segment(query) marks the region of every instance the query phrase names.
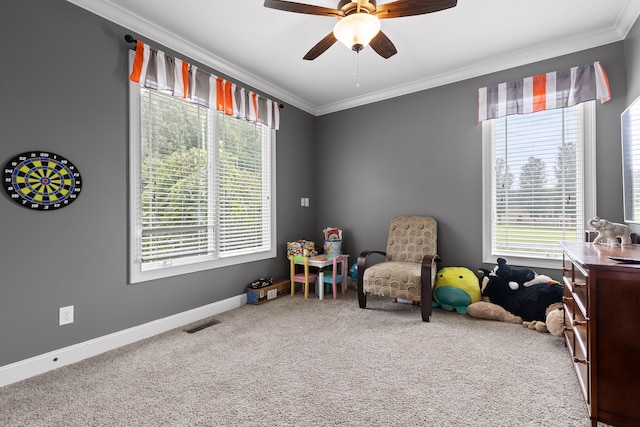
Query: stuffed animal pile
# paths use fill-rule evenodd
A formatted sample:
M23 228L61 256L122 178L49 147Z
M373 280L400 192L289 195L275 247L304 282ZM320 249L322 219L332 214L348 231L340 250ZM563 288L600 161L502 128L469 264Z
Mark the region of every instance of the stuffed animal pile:
M549 332L556 337L562 335L564 323L564 313L562 307L562 285L547 276L537 274L533 271L528 269L514 269L502 258L498 258L498 265L491 271L482 268L481 290L483 301L475 302L467 306L467 312L470 316L483 319L497 320L515 323L521 323L531 329L543 332Z

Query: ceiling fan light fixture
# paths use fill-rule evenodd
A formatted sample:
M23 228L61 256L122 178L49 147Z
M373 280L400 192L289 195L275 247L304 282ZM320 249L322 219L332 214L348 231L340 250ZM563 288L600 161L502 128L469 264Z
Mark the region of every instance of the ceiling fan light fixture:
M333 31L334 36L347 47L355 51L360 51L377 35L381 28L380 20L375 16L368 13L359 12L361 13L352 13L339 20L336 24Z

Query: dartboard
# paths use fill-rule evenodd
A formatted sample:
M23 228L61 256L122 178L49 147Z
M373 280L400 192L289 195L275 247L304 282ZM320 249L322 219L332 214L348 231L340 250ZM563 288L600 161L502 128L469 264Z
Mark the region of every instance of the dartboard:
M3 185L10 198L19 204L31 209L44 210L50 210L64 207L76 200L81 190L81 179L79 171L69 160L57 154L46 152L27 152L14 157L5 164L3 175Z

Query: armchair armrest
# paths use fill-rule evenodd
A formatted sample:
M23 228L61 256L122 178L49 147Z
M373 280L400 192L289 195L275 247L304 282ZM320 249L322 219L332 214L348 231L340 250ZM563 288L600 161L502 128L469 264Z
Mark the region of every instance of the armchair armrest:
M364 293L363 280L364 272L367 267L367 262L370 256L376 254L381 255L386 258L386 252L382 251L364 251L357 257L357 262L358 282L357 280L358 297L360 308L366 308L366 294Z
M436 263L441 261L439 255L435 254L436 255L424 256L421 263L421 306L422 320L426 322L430 321L432 309L432 290L437 269Z

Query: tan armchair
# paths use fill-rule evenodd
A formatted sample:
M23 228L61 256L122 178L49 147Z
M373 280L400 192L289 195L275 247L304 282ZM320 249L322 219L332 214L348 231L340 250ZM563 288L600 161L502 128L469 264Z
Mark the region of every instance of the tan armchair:
M422 320L428 322L431 316L432 308L432 291L437 269L436 264L440 259L437 253L437 223L432 217L412 216L395 217L391 222L386 251L365 251L360 254L357 261L358 277L358 296L360 308L366 308L368 294L392 298L397 298L421 303ZM370 256L376 254L385 256L385 261L367 266Z

